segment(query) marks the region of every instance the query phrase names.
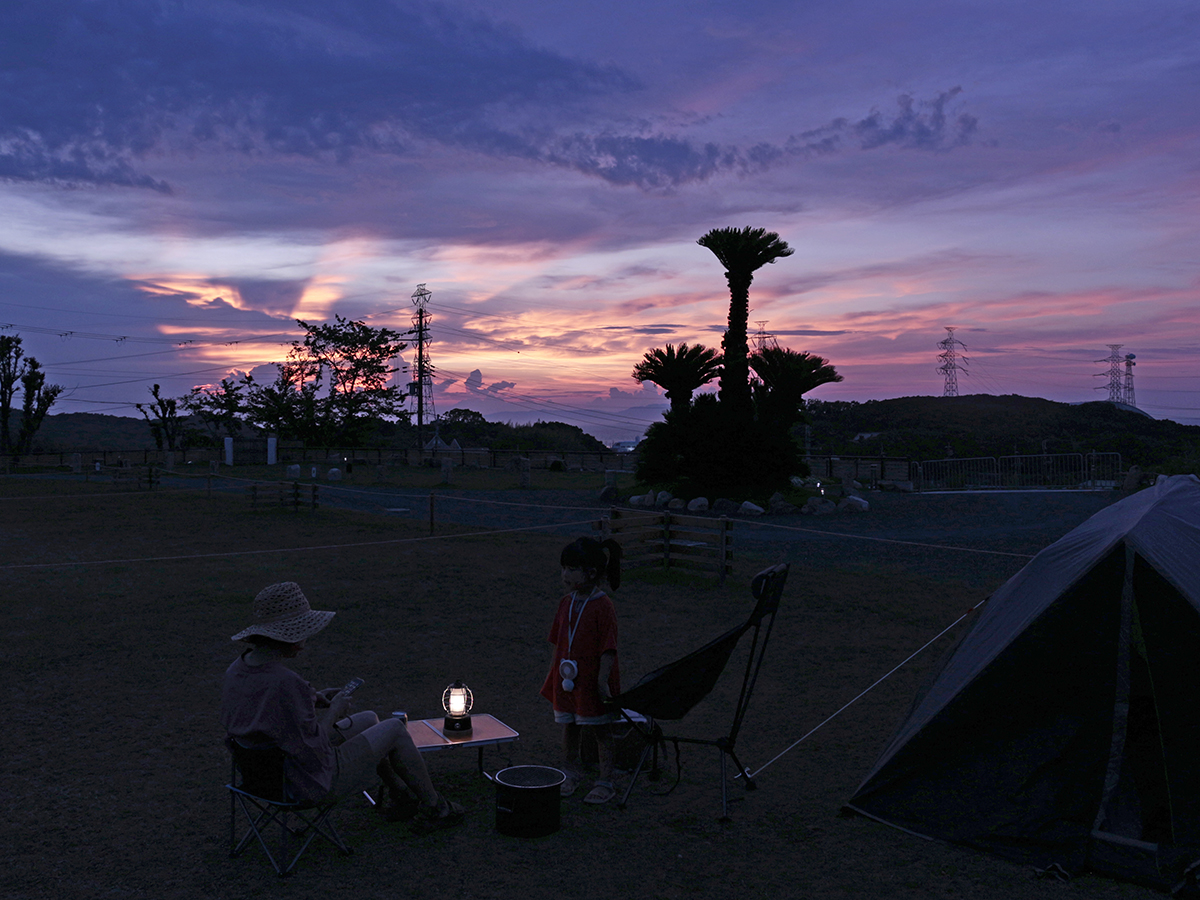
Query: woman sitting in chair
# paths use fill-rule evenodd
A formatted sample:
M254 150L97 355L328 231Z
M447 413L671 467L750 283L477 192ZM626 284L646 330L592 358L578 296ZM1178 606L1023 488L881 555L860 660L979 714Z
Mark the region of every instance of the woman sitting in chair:
M335 613L313 610L298 585L288 581L264 588L253 600L254 624L232 636L232 640L251 644L229 667L224 678L220 719L229 736L245 746L277 745L288 757L288 779L296 798L314 803L347 797L373 786L381 779L388 786L392 802L386 813L390 820L415 817L412 827L417 832L428 832L460 823L464 808L445 799L434 787L420 752L416 749L403 721L391 717L381 722L373 711L346 716L350 699L343 689L330 688L319 692L282 663L302 651L308 638L325 628Z

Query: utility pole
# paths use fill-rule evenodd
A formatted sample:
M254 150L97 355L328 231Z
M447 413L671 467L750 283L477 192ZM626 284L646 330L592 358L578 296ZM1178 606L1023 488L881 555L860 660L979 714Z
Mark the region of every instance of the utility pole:
M1121 403L1123 392L1121 365L1123 360L1119 352L1123 345L1119 344L1108 344L1111 356L1095 361L1099 363L1107 362L1109 365L1107 373L1096 373L1094 377L1103 377L1107 374L1108 380L1107 389L1109 393L1108 401L1112 403ZM1132 380L1130 380L1130 388L1132 391ZM1104 388L1097 388L1098 391Z
M958 397L957 373L960 369L965 374L969 374L965 364L969 359L964 355L960 357L957 352L956 347L960 347L965 351L966 345L954 337L955 327L944 326L948 336L938 343L938 347L942 350L938 357L942 362L937 371L945 377L943 397Z
M423 450L425 445L424 436L424 425L427 416L433 419L434 409L432 379L433 371L428 352L430 315L427 308L431 294L424 283L418 285L411 297L411 301L415 308L412 318L413 329L408 333L416 336L417 354L414 370L415 380L408 385L409 396L416 396L417 412L417 427L418 449Z

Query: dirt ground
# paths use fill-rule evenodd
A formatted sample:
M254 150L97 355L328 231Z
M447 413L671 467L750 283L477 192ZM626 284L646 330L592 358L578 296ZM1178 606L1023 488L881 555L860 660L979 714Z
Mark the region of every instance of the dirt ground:
M485 766L557 762L559 734L538 691L549 655L545 638L559 593L557 559L564 537L534 533L430 539L418 522L349 511L250 509L245 499L197 492L119 493L103 485L0 480L0 616L9 746L0 780L4 856L0 892L6 898L436 897L440 898L687 897L1095 898L1160 896L1146 889L1088 876L1061 883L1036 879L1030 869L838 814L874 760L948 637L764 770L753 793L735 787L731 823L721 824L717 752L685 746L681 782L673 794L640 780L626 810L563 801L561 831L535 840L497 834L493 785L478 776L473 751L446 751L427 757L435 782L469 810L461 829L422 838L379 820L365 802L345 804L335 815L354 855L312 846L293 877L280 881L256 849L228 858L228 764L217 719L220 678L237 651L227 637L248 623L251 597L268 582L298 580L315 607L339 612L294 665L319 688L362 677L356 708L432 716L446 683L460 677L476 692L476 711L494 714L522 733L519 742L485 757ZM986 596L1035 552L1112 498L1015 500L996 497L921 505L926 498L890 498L873 518L778 521L849 536L792 533L787 540L739 543L735 575L722 587L712 577L634 570L614 596L621 627L621 663L626 683L702 644L748 614L750 577L762 567L784 560L793 565L763 673L737 749L750 769L761 767ZM736 694L740 651L716 690L677 730L712 737L726 724Z

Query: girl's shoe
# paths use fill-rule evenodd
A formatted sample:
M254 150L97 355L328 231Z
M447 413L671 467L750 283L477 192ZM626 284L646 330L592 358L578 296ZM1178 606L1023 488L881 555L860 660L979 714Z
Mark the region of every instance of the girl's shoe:
M569 797L573 795L577 789L581 780L579 775L568 772L566 772L564 781L560 786L560 797Z
M584 799L585 803L596 805L604 804L609 802L615 797L616 793L615 785L611 781L598 780L594 784L592 789Z

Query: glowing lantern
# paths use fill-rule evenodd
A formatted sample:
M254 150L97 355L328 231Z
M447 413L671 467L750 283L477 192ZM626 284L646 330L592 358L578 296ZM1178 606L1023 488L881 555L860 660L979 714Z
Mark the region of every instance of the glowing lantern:
M456 680L453 684L447 687L443 694L442 704L446 714L444 721L443 731L448 734L463 734L472 730L471 718L469 714L473 704L473 697L471 691L460 681Z

